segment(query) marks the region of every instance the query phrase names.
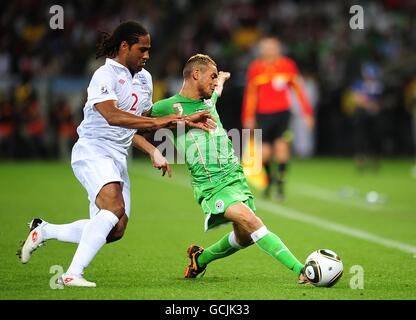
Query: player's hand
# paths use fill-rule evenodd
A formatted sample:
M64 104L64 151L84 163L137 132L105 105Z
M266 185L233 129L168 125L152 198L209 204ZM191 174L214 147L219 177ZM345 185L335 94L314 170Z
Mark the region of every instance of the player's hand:
M176 115L172 115L174 114L155 118L155 129L163 128L165 127L170 128L174 128L178 122L183 121L183 117Z
M312 116L306 116L304 120L307 127L307 128L311 130L314 129L315 125L315 118Z
M214 130L217 126L215 118L210 114L210 111L206 110L203 111L197 112L193 114L183 117L183 121L184 120L186 125L190 127L201 129L207 131Z
M153 153L151 156L152 163L154 167L160 170L162 169L162 175L163 177L166 173L167 172L169 177L171 177L171 169L169 164L167 160L160 152L157 148L155 148Z
M217 83L215 90L219 98L222 94L223 88L225 81L229 79L231 75L229 72L220 71L218 74L218 78Z
M227 80L231 77L231 73L229 72L220 71L218 74L218 81L225 82Z

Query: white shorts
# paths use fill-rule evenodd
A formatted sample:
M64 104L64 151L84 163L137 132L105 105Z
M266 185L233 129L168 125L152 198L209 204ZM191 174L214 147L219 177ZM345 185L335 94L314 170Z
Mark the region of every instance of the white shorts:
M130 182L127 169L127 160L125 155L110 147L108 147L99 141L88 139L79 139L72 149L71 164L75 175L80 182L87 191L90 204L90 208L89 212L91 218L96 215L99 210L95 203L96 198L103 186L111 182L120 182L122 187L122 192L125 205L125 212L128 217L130 216Z

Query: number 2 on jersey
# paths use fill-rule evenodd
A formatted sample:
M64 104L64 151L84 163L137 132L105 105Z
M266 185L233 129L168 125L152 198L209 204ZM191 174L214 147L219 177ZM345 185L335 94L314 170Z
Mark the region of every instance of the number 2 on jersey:
M131 111L135 112L137 109L136 105L138 101L138 96L134 93L132 93L132 95L135 99L135 100L130 110Z

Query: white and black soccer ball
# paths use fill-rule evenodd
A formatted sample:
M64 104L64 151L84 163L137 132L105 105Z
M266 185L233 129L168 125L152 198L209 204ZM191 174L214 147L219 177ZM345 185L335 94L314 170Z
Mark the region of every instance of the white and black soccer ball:
M341 277L343 273L343 264L339 256L334 252L330 250L326 249L320 249L311 253L307 258L305 263L305 267L304 274L308 279L314 286L323 287L330 287L334 285Z

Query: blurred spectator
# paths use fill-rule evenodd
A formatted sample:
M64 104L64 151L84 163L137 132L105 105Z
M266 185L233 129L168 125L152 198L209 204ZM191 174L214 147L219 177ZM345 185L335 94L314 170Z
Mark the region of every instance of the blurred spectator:
M170 96L174 95L178 92L179 92L181 88L183 83L182 70L183 68L180 61L177 58L173 57L166 63L166 74L165 78L166 88L166 93L165 91L166 96Z
M6 98L0 95L0 158L4 158L9 159L13 158L15 153L16 141L16 116L11 102Z
M414 155L415 163L413 168L412 169L412 176L416 178L416 73L414 73L411 78L405 89L405 104L407 111L411 114L412 122L412 128Z
M380 120L381 104L381 97L383 90L383 85L380 80L380 69L378 65L374 63L363 63L361 70L361 79L355 81L352 85L353 100L354 104L353 119L353 130L355 153L355 161L358 169L362 170L369 166L376 170L378 169L381 146L382 124Z
M265 37L259 43L259 57L249 65L243 102L242 119L243 127L250 129L258 128L262 130L262 160L268 176L268 184L264 195L269 196L272 185L277 184L277 193L278 199L283 199L283 191L285 176L290 158L290 143L292 139L289 127L292 103L289 99L289 91L293 89L299 101L306 124L311 130L314 125L313 109L305 93L300 75L296 64L292 59L282 55L280 42L277 38Z
M36 94L33 92L28 98L25 102L20 110L23 127L23 138L25 141L27 156L31 158L42 159L47 157L47 151L45 143L45 120L41 112L40 107Z
M303 158L308 158L315 155L315 128L308 128L303 118L301 108L298 101L292 91L291 100L294 107L292 110L291 129L294 133L293 148L293 153L297 156ZM314 114L317 114L316 109L319 99L319 91L317 82L315 76L309 73L303 75L305 94L309 98L311 106L314 110Z
M77 139L77 132L76 130L78 125L71 107L66 100L59 100L54 106L51 111L49 115L49 119L51 124L52 130L52 134L53 146L54 152L58 155L60 159L65 160L70 158L72 148L75 143Z
M341 95L351 84L356 75L357 61L373 60L384 70L394 70L396 79L384 81L385 92L389 92L389 109L403 110L401 91L410 68L416 64L414 52L416 45L416 2L408 0L395 1L385 0L381 1L369 0L361 3L365 13L365 27L362 31L349 29L349 8L354 2L323 0L317 2L308 0L254 1L253 0L169 1L162 0L133 2L128 0L98 2L94 0L77 0L61 3L64 10L64 30L54 30L49 27L49 8L56 3L50 0L5 1L0 12L0 73L4 76L0 80L0 95L5 95L26 74L33 74L32 85L20 87L12 106L17 114L19 100L33 90L38 94L42 114L48 114L52 108L51 99L47 99L50 88L57 78L89 78L92 71L103 62L95 60L95 44L100 31L107 31L120 22L132 19L142 22L152 34L152 49L148 67L152 72L155 83L155 100L166 97L180 85L177 61L185 61L190 56L199 52L211 55L217 62L221 69L230 71L233 75L228 86L228 92L233 92L233 110L226 108L220 110L223 119L231 119L240 108L246 68L253 59L253 44L264 35L272 35L280 38L286 44L287 54L295 60L300 68L314 74L319 90L317 140L317 153L351 154L352 149L348 118L340 110ZM402 134L403 124L398 117L390 117L388 152L409 154L409 135ZM20 128L22 124L18 116L16 126ZM410 129L410 123L406 123L406 130ZM51 122L44 125L50 128Z
M13 107L17 116L17 144L19 144L15 154L18 157L43 158L47 156L47 152L45 144L45 136L44 136L46 124L42 114L40 104L37 98L37 94L32 85L32 73L29 71L25 71L21 76L21 81L16 86L14 90Z

